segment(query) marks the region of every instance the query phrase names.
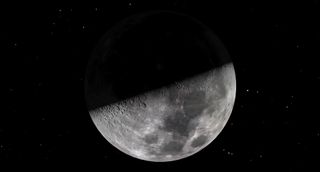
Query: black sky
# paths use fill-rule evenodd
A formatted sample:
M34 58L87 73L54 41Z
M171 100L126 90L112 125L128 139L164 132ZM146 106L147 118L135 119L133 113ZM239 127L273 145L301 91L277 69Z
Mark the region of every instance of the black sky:
M286 171L300 171L307 168L318 168L315 163L319 161L320 130L317 110L319 93L319 84L320 30L319 23L320 1L301 0L293 2L271 2L241 1L237 2L229 1L207 3L203 2L179 1L168 2L108 1L104 6L98 7L74 8L57 7L43 8L17 8L9 7L1 11L2 22L0 30L3 77L2 83L4 92L3 100L5 109L0 117L0 162L7 161L53 162L58 165L65 163L76 164L82 162L90 165L98 163L113 167L117 164L130 164L134 168L181 169L198 166L214 169L234 169L243 170L248 169L263 171L269 169L282 169ZM237 92L235 105L228 123L220 135L207 147L195 155L180 161L162 164L146 162L132 158L111 146L100 134L92 123L85 104L83 82L86 65L93 48L104 33L117 22L130 15L151 9L168 9L186 13L195 17L212 28L225 45L229 52L234 63L237 80Z

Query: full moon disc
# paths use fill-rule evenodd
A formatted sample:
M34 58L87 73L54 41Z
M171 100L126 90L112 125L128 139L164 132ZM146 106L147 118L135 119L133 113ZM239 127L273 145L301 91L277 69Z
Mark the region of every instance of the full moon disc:
M88 64L85 82L85 92L89 113L96 127L108 142L121 151L135 158L150 161L161 162L178 160L195 154L212 142L224 128L232 112L236 93L236 81L234 68L226 49L218 38L209 28L199 21L187 15L165 11L155 11L135 15L125 19L109 30L102 38L94 50Z

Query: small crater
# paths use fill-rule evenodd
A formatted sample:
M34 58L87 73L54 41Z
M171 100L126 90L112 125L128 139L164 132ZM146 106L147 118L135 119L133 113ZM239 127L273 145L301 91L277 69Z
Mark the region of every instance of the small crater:
M146 108L147 106L145 102L141 102L140 105L142 108Z
M195 148L196 147L200 147L204 145L207 141L208 140L207 136L203 135L201 135L199 136L192 141L191 146Z

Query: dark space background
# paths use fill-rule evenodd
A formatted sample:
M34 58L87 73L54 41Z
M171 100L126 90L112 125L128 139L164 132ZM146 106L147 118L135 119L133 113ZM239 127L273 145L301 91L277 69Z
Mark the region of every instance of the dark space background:
M274 170L299 171L312 169L317 172L319 159L320 134L318 105L320 73L318 59L320 55L320 31L319 18L320 2L316 0L308 0L281 2L240 1L206 2L186 0L164 1L116 1L106 1L103 6L82 8L64 7L5 7L1 12L0 40L1 45L2 93L3 110L0 116L0 162L27 162L32 165L43 163L54 163L57 167L63 164L99 166L107 170L111 168L129 168L133 170L182 170L191 168L213 170L244 170L263 171ZM86 65L94 46L105 32L117 22L130 15L152 9L169 9L189 14L211 27L228 49L235 66L237 81L237 93L235 105L229 121L224 129L212 143L200 152L183 160L166 163L153 163L135 159L119 151L108 143L97 130L91 120L86 108L83 84Z

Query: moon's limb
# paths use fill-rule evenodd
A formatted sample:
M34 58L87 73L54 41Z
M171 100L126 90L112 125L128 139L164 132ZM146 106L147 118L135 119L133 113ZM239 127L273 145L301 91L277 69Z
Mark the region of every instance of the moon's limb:
M191 155L197 152L213 141L221 131L225 125L231 113L235 98L236 86L234 69L232 63L217 70L213 70L196 77L167 88L163 88L155 91L98 109L90 112L92 118L99 131L109 142L120 150L130 155L140 159L152 161L171 161L180 159Z

